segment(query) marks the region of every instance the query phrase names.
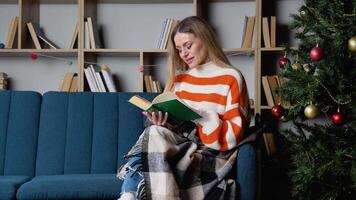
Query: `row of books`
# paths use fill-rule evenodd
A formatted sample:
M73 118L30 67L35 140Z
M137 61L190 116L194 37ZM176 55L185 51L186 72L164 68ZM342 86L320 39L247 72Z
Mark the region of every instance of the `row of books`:
M85 77L88 83L91 92L115 92L117 91L115 86L111 72L108 65L100 65L102 66L94 65L90 64L89 66L88 64L84 70Z
M148 92L153 92L160 93L162 92L162 88L160 83L159 82L159 81L152 79L154 78L150 75L144 75L144 81L145 91Z
M49 48L54 49L58 49L59 47L53 41L48 38L39 24L32 22L27 22L26 25L31 37L33 43L35 48L38 49ZM10 49L14 48L16 41L15 39L18 31L19 18L20 17L16 16L11 19L5 44L5 48ZM73 49L77 41L78 35L78 25L77 23L74 33L70 46Z
M0 72L0 90L6 90L8 85L8 84L7 80L8 76L5 72Z
M270 18L270 22L269 24L268 17L263 17L262 20L262 30L264 45L267 48L272 48L276 47L276 16L271 16ZM269 25L270 23L270 27Z
M276 90L285 83L283 77L281 77L277 75L265 75L267 76L262 76L262 84L263 88L266 98L268 106L272 106L271 107L279 103L283 106L287 107L290 106L290 103L285 101L281 101L281 99L278 95Z
M262 30L264 45L267 48L276 47L276 16L271 16L270 18L270 22L268 21L268 17L263 17L262 20ZM245 16L245 21L243 30L243 34L241 47L244 48L251 48L254 34L255 20L255 16ZM270 23L270 28L269 26Z
M71 72L66 72L66 73L61 84L60 85L59 89L60 91L71 92L77 92L79 88L79 79L77 73Z
M93 19L90 17L86 17L84 23L84 48L87 49L96 49L101 47L101 43L99 37L99 33L97 28L96 23L93 23Z
M160 36L158 41L157 48L160 49L166 49L168 47L169 43L169 38L171 34L172 31L178 23L180 21L170 18L168 18L164 20Z

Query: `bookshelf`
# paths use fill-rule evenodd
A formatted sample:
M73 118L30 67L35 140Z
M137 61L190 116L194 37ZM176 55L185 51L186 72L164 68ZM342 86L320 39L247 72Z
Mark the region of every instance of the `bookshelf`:
M167 18L181 19L187 16L194 15L201 16L212 24L226 54L235 66L243 72L247 81L250 97L254 103L253 107L256 113L270 109L265 99L260 77L278 73L278 59L284 54L282 44L288 44L293 47L297 46L297 42L293 38L293 32L289 31L287 27L291 20L290 13L296 13L303 0L275 0L271 1L263 0L6 0L0 2L0 25L7 28L0 32L1 42L5 42L9 23L14 16L19 16L18 30L13 49L0 49L0 69L7 72L11 78L11 88L15 90L36 90L42 92L57 89L66 72L70 70L79 74L79 91L89 91L85 80L84 69L86 62L107 63L115 76L118 91L144 91L143 74L151 74L164 85L166 78L166 72L167 50L156 48L163 22ZM48 37L61 48L58 49L35 49L26 25L27 22L38 23ZM84 35L85 25L84 18L91 17L94 25L103 39L101 48L92 49L84 48ZM262 17L276 16L276 47L265 48L263 40ZM255 24L251 48L242 48L244 23L245 16L255 16ZM69 48L75 28L79 21L78 47L73 49ZM21 71L32 71L28 69L40 69L35 72L38 80L26 82L29 78L25 75L21 75ZM48 56L31 62L27 60L32 53ZM145 65L143 73L139 71L139 66ZM65 60L70 60L73 64L69 66ZM22 62L26 64L27 69L23 69ZM61 58L63 62L59 59L51 59L51 57ZM50 80L48 84L42 80Z
M61 82L68 71L76 72L79 78L78 87L80 91L90 91L84 75L84 67L86 63L108 64L112 73L118 91L138 92L144 90L144 75L148 74L160 81L163 87L167 77L166 65L168 52L164 49L158 49L157 44L163 23L166 18L182 19L188 16L197 15L206 19L214 28L225 52L234 66L241 70L246 79L250 97L254 103L252 107L255 113L260 113L268 118L271 107L267 104L261 80L262 76L277 74L279 70L278 61L284 54L283 45L288 44L292 47L297 47L299 42L294 39L294 33L288 30L288 26L291 22L290 13L296 13L303 2L302 0L2 0L0 4L0 26L4 27L0 32L0 42L5 43L10 22L13 17L19 16L19 21L13 49L0 49L0 71L6 72L9 77L10 88L14 90L34 90L42 93L52 90L58 90ZM59 49L35 49L26 25L27 21L38 23L45 33L47 37L60 47ZM91 17L102 39L102 47L94 49L84 48L84 35L85 25L84 18ZM276 15L276 46L266 48L263 41L262 18ZM245 16L255 16L252 45L248 48L242 48ZM74 49L69 48L77 23L79 28L78 45ZM30 58L32 53L39 54L40 58L34 61ZM141 73L140 66L145 66Z

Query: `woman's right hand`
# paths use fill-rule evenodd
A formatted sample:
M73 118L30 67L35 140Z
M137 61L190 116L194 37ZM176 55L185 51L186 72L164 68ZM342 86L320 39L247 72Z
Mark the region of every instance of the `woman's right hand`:
M164 113L160 111L156 112L148 112L144 111L143 113L153 125L164 126L168 125L167 124L168 114L167 112Z

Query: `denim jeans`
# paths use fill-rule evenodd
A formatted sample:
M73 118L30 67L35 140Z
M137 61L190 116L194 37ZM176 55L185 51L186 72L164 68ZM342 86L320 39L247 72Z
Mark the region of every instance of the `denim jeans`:
M239 187L239 190L240 200L254 200L256 195L256 169L256 155L254 147L251 144L247 143L239 147L239 151L237 159L237 179Z
M125 157L126 160L127 158L127 163L124 167L125 172L123 176L122 175L123 181L123 183L121 189L121 193L125 193L128 192L134 194L135 196L139 196L140 190L139 192L140 186L144 185L144 180L142 170L142 165L141 154L142 148L140 143L138 141L132 148L129 153Z

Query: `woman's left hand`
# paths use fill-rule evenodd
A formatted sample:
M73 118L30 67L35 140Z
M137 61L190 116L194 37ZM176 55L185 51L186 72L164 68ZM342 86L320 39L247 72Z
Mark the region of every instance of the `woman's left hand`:
M143 116L144 114L152 124L160 126L165 126L167 125L168 113L164 113L160 111L156 112L143 112Z

